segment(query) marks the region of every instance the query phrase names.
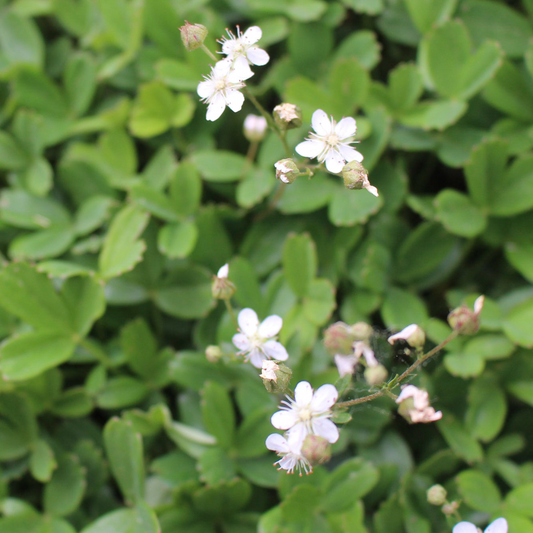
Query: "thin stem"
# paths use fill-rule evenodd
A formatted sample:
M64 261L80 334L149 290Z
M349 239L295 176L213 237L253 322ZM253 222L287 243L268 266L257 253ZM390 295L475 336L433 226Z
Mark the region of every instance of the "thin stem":
M234 325L237 330L239 329L238 322L231 304L230 299L224 299L225 306L229 313L231 318Z
M394 387L398 386L399 384L423 363L437 353L450 342L458 336L458 331L453 331L445 340L421 357L416 361L398 377L392 381ZM373 400L384 395L390 396L394 396L389 389L390 384L374 394L348 401L342 402L335 404L339 407L348 407Z
M201 47L202 50L212 59L216 62L219 60L207 47L205 44L202 44Z

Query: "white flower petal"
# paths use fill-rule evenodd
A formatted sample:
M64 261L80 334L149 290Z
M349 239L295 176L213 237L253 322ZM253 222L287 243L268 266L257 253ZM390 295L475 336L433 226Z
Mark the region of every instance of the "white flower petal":
M367 185L365 185L364 188L370 193L376 197L379 197L379 193L377 188L369 184Z
M463 521L455 525L453 529L453 533L478 533L475 525L469 522Z
M271 315L264 320L260 325L258 331L260 337L265 338L270 338L278 334L282 326L283 322L282 318L276 315Z
M227 278L229 273L229 266L227 263L224 265L218 270L217 275L218 278Z
M479 315L483 309L485 297L486 296L482 295L475 300L474 305L474 311L476 315Z
M277 429L283 430L287 430L293 427L298 421L298 417L296 412L291 410L284 410L276 412L272 415L271 420L272 425Z
M266 65L269 61L269 56L267 52L257 47L251 47L247 53L247 59L253 64L258 66L262 66Z
M215 85L213 81L211 80L207 80L199 83L197 89L197 94L202 98L208 98L214 93L215 89Z
M508 531L508 524L506 519L504 518L499 518L495 520L485 529L484 533L507 533Z
M338 398L338 392L334 385L330 384L325 384L318 388L314 394L311 403L311 408L314 413L322 413L327 411L334 405Z
M313 113L312 118L312 126L315 131L318 135L329 135L332 131L332 125L331 120L323 110L319 109Z
M313 390L310 384L306 381L302 381L297 384L294 391L295 403L299 406L305 406L310 405L313 398Z
M320 141L314 140L309 140L298 144L295 149L298 154L304 157L311 158L315 158L319 156L325 147L325 143Z
M241 332L250 337L256 334L259 325L259 321L257 315L255 311L249 308L245 308L240 311L238 318L238 322Z
M289 445L292 451L299 454L301 450L303 443L309 432L306 425L302 422L297 423L288 431L287 438Z
M228 106L232 111L236 112L240 111L243 105L245 98L243 94L237 90L228 90L226 96L226 102Z
M294 471L298 461L296 457L292 454L289 454L285 456L279 461L276 463L278 464L280 469L287 470L290 474L290 472Z
M289 453L290 449L287 441L282 435L278 434L272 434L267 437L265 444L267 449L278 452L283 453Z
M256 26L251 26L253 27L248 28L244 34L241 38L242 42L248 45L254 44L260 40L262 36L262 31L260 27Z
M248 79L254 75L254 74L249 65L247 58L243 56L239 56L235 58L233 64L233 68L228 75L228 80L234 83L241 82Z
M341 154L336 150L331 149L327 155L325 160L325 164L328 171L335 174L340 173L345 165L345 160Z
M325 439L332 444L338 441L339 435L339 431L336 425L330 420L326 418L316 418L312 420L313 432L319 436Z
M415 324L411 324L399 332L393 335L391 335L388 339L388 341L392 346L396 340L404 340L408 339L417 329L419 327Z
M227 40L223 42L222 48L222 52L227 55L233 55L236 49L239 45L239 44L238 40L234 39L227 39Z
M406 399L411 397L415 397L418 394L419 390L416 386L412 385L408 385L403 387L401 392L397 399L396 398L396 403L400 403Z
M232 341L235 346L240 350L246 352L250 351L251 349L251 345L247 336L243 334L239 333L233 336Z
M354 148L344 144L339 144L337 148L338 148L341 154L347 162L357 161L359 163L363 161L363 155L356 150Z
M346 117L341 120L335 127L335 134L342 140L355 135L356 131L356 121L351 117Z
M224 97L220 94L215 94L211 102L209 103L206 115L206 119L209 121L214 121L218 119L223 113L226 107L226 103Z
M354 373L356 365L357 365L358 359L352 355L345 355L347 356L339 355L335 355L334 360L338 370L340 377L344 377L346 375L350 374L350 375Z
M229 74L232 68L232 61L228 57L217 62L213 68L212 66L212 74L215 78L219 79L224 77Z
M262 368L262 365L265 358L265 356L262 351L256 348L253 348L249 355L249 359L252 365L257 368Z
M263 349L266 355L271 358L279 361L283 361L287 360L289 356L284 346L280 343L276 341L270 340L263 344Z

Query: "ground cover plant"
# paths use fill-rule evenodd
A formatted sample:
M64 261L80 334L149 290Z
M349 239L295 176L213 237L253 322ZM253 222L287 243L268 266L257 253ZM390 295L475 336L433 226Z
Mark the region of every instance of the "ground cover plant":
M0 482L0 532L5 533L476 533L533 533L533 1L457 0L0 0Z

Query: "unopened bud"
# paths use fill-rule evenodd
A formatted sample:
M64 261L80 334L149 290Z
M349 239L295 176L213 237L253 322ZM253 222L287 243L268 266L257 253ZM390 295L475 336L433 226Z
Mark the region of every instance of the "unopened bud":
M445 504L447 496L447 491L441 485L437 484L427 489L427 500L430 504L438 506Z
M205 352L206 358L209 362L214 363L218 362L222 356L224 354L223 353L219 346L213 345L211 345L207 347Z
M216 276L213 277L212 286L212 294L214 298L219 299L226 300L232 297L236 290L235 286L228 278L229 268L226 263L224 266L220 268Z
M308 434L303 443L301 453L313 466L325 463L329 461L331 457L331 445L327 440L320 436L312 434Z
M265 117L251 114L246 117L243 125L244 135L248 141L253 142L258 142L262 141L266 133L268 126L267 121Z
M354 351L352 346L355 339L348 325L343 322L336 322L327 328L324 333L324 344L328 352L332 355L349 355Z
M208 31L206 27L200 24L192 24L185 20L185 25L180 28L181 38L183 43L185 47L188 51L192 51L202 46L208 33Z
M261 378L267 391L271 393L285 393L288 389L292 374L292 370L281 362L272 360L264 360L262 366L262 371L259 377Z
M342 174L344 181L345 187L348 189L363 189L368 182L368 173L361 163L356 161L352 161L344 166L342 170Z
M368 324L364 322L358 322L351 326L350 327L350 331L354 337L354 341L361 341L368 342L373 333L373 328Z
M276 178L282 182L286 184L293 183L300 174L300 171L295 161L291 159L283 159L278 161L274 165L276 169Z
M459 507L459 503L455 501L452 502L444 505L441 509L441 510L445 515L450 516L454 514L457 510Z
M279 128L283 131L300 127L302 124L302 113L300 108L294 104L284 103L279 105L274 108L273 113L274 119Z
M425 345L426 337L425 333L417 324L411 324L398 333L393 335L388 338L388 342L392 345L398 340L405 340L411 347L416 348L421 348Z
M369 385L373 386L382 384L386 380L388 376L388 371L383 365L379 364L377 366L367 367L364 372L365 379Z

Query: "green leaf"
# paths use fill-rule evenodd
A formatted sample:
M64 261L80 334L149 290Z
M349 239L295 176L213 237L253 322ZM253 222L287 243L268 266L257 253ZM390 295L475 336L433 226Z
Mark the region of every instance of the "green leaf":
M116 480L127 503L134 504L142 500L144 492L145 475L144 471L143 450L142 437L131 428L131 425L117 418L113 418L106 425L104 429L104 442L107 455L113 475Z
M491 105L500 111L506 113L520 121L530 123L533 119L533 89L525 74L517 66L506 60L497 72L495 78L487 84L482 94L483 98Z
M312 280L315 278L317 269L317 261L316 248L314 242L308 234L289 234L283 246L283 268L285 277L293 292L299 297L303 297L308 294Z
M53 450L45 440L40 439L35 444L30 459L30 469L33 477L43 483L50 481L53 471L58 467Z
M412 107L419 99L423 92L423 81L421 75L417 66L413 64L401 64L389 73L389 93L391 106L396 111L404 111Z
M182 61L168 58L164 58L157 62L155 66L155 70L157 74L157 78L168 86L177 90L192 91L196 90L198 83L198 71L190 65Z
M155 511L151 509L147 503L143 501L139 501L136 505L135 510L136 514L135 521L135 526L134 533L161 533L161 529Z
M173 259L177 258L182 259L188 256L193 250L196 245L198 238L198 229L196 225L193 221L184 221L176 224L168 224L160 229L158 236L158 247L159 251L168 257Z
M71 227L53 227L27 235L23 235L13 239L9 247L9 253L10 257L16 260L53 258L61 255L69 249L75 238L74 232Z
M483 511L491 513L500 506L501 500L500 491L492 479L482 472L475 470L463 470L456 478L459 492L469 506L473 509L479 511Z
M63 392L60 397L56 399L51 409L54 414L66 418L75 418L87 416L92 411L94 407L93 401L89 395L89 391L82 387L74 387Z
M278 204L278 209L284 214L296 214L313 212L328 204L336 189L335 182L321 174L316 174L311 181L301 178L289 185L284 185L286 190Z
M373 69L379 62L380 58L380 51L381 47L374 32L367 30L360 30L352 33L343 40L338 47L335 54L335 58L356 58L363 67L369 70Z
M480 356L486 360L495 360L509 357L515 351L515 345L505 335L491 334L482 335L478 334L464 345L463 349L466 354L475 354ZM487 308L484 308L485 313Z
M50 280L45 274L38 273L36 269L24 263L15 263L7 266L0 273L0 304L11 313L38 329L48 330L48 332L63 332L72 330L72 322L68 308L55 290Z
M533 319L533 299L527 299L512 307L505 316L503 326L505 334L514 342L521 346L528 348L533 347L533 331L531 327Z
M125 0L99 0L98 5L105 24L112 36L115 43L123 49L127 49L129 45L132 22L132 13L130 7Z
M76 456L72 455L63 455L58 458L58 467L55 471L50 482L45 486L43 498L44 508L46 512L55 516L65 516L70 514L76 510L80 505L84 495L86 487L86 482L85 473Z
M98 406L105 409L118 409L137 404L145 398L149 391L145 383L135 378L124 375L109 379L102 389L98 392L97 399Z
M316 109L321 108L327 113L332 113L336 107L334 100L328 93L314 82L307 78L301 76L297 76L289 80L286 85L286 89L284 95L284 101L293 103L301 108L304 122L310 122L313 113Z
M399 119L401 123L407 126L429 130L442 130L454 124L464 115L467 110L467 105L465 102L456 100L436 100L434 101L425 101L417 105L402 115Z
M81 533L135 533L136 514L133 509L119 509L105 514L94 522L82 530Z
M485 367L485 361L478 353L449 353L444 358L444 366L452 376L458 376L464 378L468 378L480 375L483 371Z
M306 522L310 520L315 513L321 501L321 495L318 489L310 485L302 485L295 488L284 500L280 505L281 512L285 521L290 523L297 522Z
M64 71L64 86L71 112L77 117L82 116L88 109L93 99L96 89L97 84L96 73L96 66L92 58L87 54L81 53L71 57Z
M371 15L376 15L382 12L384 8L383 0L343 0L343 3L358 13L365 13Z
M0 353L0 369L4 379L17 381L24 380L37 376L48 369L56 367L70 358L75 348L75 342L71 337L64 334L45 331L38 331L25 333L10 339L1 346Z
M533 498L533 483L527 483L510 491L505 498L505 504L508 509L522 514L529 517L533 518L533 510L531 506L531 502Z
M314 279L311 283L308 291L302 302L302 308L304 316L311 322L317 326L321 326L325 324L331 316L336 307L335 294L335 288L331 282L327 279Z
M33 161L23 172L23 179L29 192L39 196L44 196L51 190L53 183L53 170L47 159L39 158Z
M111 208L115 205L115 201L111 197L100 195L96 195L88 198L80 205L76 214L74 224L74 230L77 236L83 236L88 234L99 228L110 217Z
M234 462L227 454L225 450L217 446L217 447L207 448L202 454L198 462L198 466L201 481L209 485L213 485L233 479L236 474L234 466Z
M176 222L179 218L173 207L169 198L163 193L144 184L140 184L133 187L130 191L132 199L140 206L159 218L172 222Z
M246 158L241 155L234 152L219 150L200 150L194 152L192 156L192 160L202 177L207 181L222 182L234 181L242 179L246 170Z
M0 169L7 170L17 170L23 168L29 164L30 160L28 156L24 151L21 145L10 135L4 131L0 131Z
M0 21L0 46L3 55L8 62L12 64L31 64L37 67L42 67L44 59L44 45L42 37L36 24L32 18L22 16L18 14L13 10L4 9Z
M175 170L170 179L170 198L174 209L180 216L186 216L194 214L197 210L200 204L202 193L202 184L198 170L194 164L189 161L183 161Z
M329 76L329 87L330 93L335 95L335 101L336 109L338 113L351 116L360 105L366 101L370 85L370 77L367 71L359 63L356 59L345 59L341 58L336 60L332 65Z
M383 199L380 197L376 197L365 190L348 190L343 187L338 187L333 195L328 207L328 217L333 224L337 226L353 226L356 224L363 224L367 222L370 217L378 212L383 205Z
M533 245L525 243L524 244L508 243L505 248L505 256L508 262L529 281L533 283Z
M121 331L121 345L130 365L136 373L142 376L150 376L152 372L157 352L157 342L147 324L141 317L126 325Z
M27 397L17 393L2 393L0 396L0 432L2 435L0 442L0 460L5 461L11 461L25 456L34 445L37 440L38 430L36 419Z
M393 330L400 330L410 324L415 323L422 326L429 319L424 302L418 297L402 289L392 287L387 292L381 310L382 317L386 325Z
M208 382L202 391L202 415L204 424L206 428L217 440L219 446L224 449L229 449L233 443L235 430L235 415L231 400L225 388L214 382Z
M356 286L364 289L368 289L374 292L383 293L389 281L389 273L391 258L389 249L382 245L372 239L367 239L360 245L352 256L348 266L348 274L350 278Z
M460 457L470 464L474 462L480 462L483 458L483 450L479 444L465 429L459 421L458 422L452 414L445 413L442 419L437 422L437 426L442 435L452 450Z
M270 420L272 412L270 408L260 408L253 411L247 416L239 427L237 433L235 440L237 452L239 458L251 458L265 455L267 452L265 448L265 441L268 435L272 433L272 425Z
M236 197L237 202L240 206L248 209L259 203L272 191L276 184L275 176L273 172L262 169L255 169L248 174L237 186Z
M112 222L104 241L103 247L99 259L99 267L102 277L106 278L110 278L118 276L130 269L139 262L146 247L144 241L138 239L148 222L148 215L144 210L134 205L130 205L123 208L115 217Z
M410 16L418 30L423 34L427 32L433 27L440 24L453 14L459 0L406 0L405 3Z
M246 259L241 257L237 257L231 261L229 269L229 280L234 283L236 287L236 291L234 297L242 308L249 307L257 311L259 315L265 315L266 313L264 297L255 271L252 264Z
M487 219L483 212L470 201L469 197L458 191L451 189L443 189L437 196L434 201L437 212L437 218L450 233L464 237L475 237L485 230L487 223Z

